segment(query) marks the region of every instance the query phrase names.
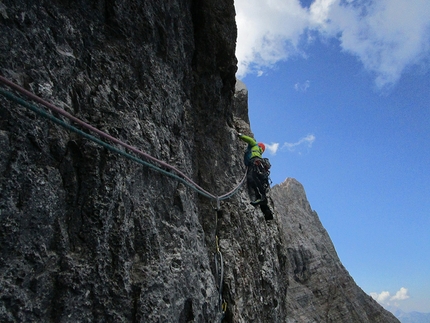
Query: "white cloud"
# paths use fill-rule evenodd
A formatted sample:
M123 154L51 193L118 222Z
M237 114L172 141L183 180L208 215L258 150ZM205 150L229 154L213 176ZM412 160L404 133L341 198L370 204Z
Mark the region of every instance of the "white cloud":
M262 72L261 68L273 66L277 62L287 58L292 54L298 52L297 48L300 37L306 28L308 16L306 12L297 0L292 1L276 0L235 0L236 12L236 21L238 29L238 37L236 55L238 58L238 76L240 77L250 72Z
M390 293L388 291L384 291L380 293L379 294L374 292L369 294L371 295L370 296L376 300L376 301L380 303L385 303L390 297Z
M298 141L294 143L291 143L285 142L282 147L283 149L285 148L291 151L295 151L297 148L302 147L311 148L313 143L315 140L316 139L314 135L312 134L310 134L305 137L302 138Z
M389 300L395 301L396 300L404 300L409 298L408 291L406 288L402 287L401 287L399 291L395 292L397 293Z
M303 8L298 0L235 0L237 16L238 36L236 53L239 63L238 78L242 77L249 73L261 72L273 67L275 63L287 59L293 55L305 55L301 44L316 36L339 39L342 49L358 58L366 69L375 75L375 81L378 88L397 82L406 67L421 62L430 52L430 7L427 0L358 0L354 1L338 0L314 0L309 8Z
M265 143L266 150L270 153L270 154L275 155L279 147L279 143L275 143L267 144Z
M410 296L408 294L408 289L401 286L400 290L397 291L394 296L391 296L389 292L388 291L384 291L380 293L373 292L369 295L379 303L383 305L398 305L397 301L407 300Z
M302 138L298 141L294 143L290 143L286 142L282 145L281 149L287 149L290 151L298 151L300 155L302 151L302 150L311 148L313 143L315 140L315 136L311 134L304 137ZM270 144L264 143L267 151L272 155L276 155L276 154L279 149L280 145L279 143L272 143Z

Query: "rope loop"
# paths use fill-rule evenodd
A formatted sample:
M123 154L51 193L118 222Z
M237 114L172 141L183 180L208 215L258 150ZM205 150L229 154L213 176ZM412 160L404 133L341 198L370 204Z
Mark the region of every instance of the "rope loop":
M224 263L222 254L220 250L218 234L218 214L221 210L220 201L228 199L236 194L245 181L246 177L246 173L238 185L228 193L218 196L211 193L202 188L183 173L176 168L145 153L96 128L48 102L1 76L0 77L0 82L22 94L28 98L65 117L85 129L96 133L101 137L121 146L167 169L163 169L114 146L67 123L35 105L31 104L27 101L1 88L0 89L0 94L6 98L19 104L39 115L89 140L94 142L107 149L123 156L135 162L148 167L167 176L174 178L183 183L200 194L208 198L216 200L216 204L215 241L216 251L214 255L215 267L218 292L218 303L221 313L221 323L225 315L227 308L227 303L223 298ZM175 173L169 172L174 171Z
M41 116L102 146L140 164L147 166L155 170L180 181L198 193L210 199L215 199L217 204L217 210L220 210L220 201L230 198L235 194L243 184L246 177L246 174L238 185L231 191L220 196L215 195L202 188L186 175L175 167L164 162L104 132L83 121L60 108L44 100L31 92L12 82L0 75L0 82L18 92L22 94L28 98L65 117L77 124L83 128L96 133L101 137L121 146L138 155L142 156L151 161L169 170L175 171L174 174L151 163L145 161L135 156L121 150L63 121L48 113L44 110L24 100L1 88L0 89L0 94L9 99L23 106Z

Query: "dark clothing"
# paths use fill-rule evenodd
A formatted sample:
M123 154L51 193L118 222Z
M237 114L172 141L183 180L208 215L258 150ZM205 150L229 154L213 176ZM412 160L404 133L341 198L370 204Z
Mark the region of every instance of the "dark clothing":
M248 148L244 158L245 164L248 167L247 172L247 176L248 192L251 200L251 204L255 206L259 206L264 215L266 220L273 220L273 214L268 205L268 199L266 195L270 188L269 177L269 170L264 167L262 156L264 151L257 142L253 138L240 134L239 133L239 138L248 143Z
M247 179L249 188L253 190L255 195L253 200L266 200L266 193L269 187L268 179L265 171L261 163L261 158L257 157L253 157L250 161L248 168Z

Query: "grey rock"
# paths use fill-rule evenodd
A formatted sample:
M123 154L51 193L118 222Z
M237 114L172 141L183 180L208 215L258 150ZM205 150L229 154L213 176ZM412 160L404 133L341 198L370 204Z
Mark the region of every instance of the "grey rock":
M266 222L261 212L251 207L245 189L220 204L221 210L214 210L216 203L180 182L116 154L53 123L0 96L0 322L220 322L222 315L219 305L218 274L214 262L216 233L224 260L224 280L222 297L228 304L223 322L398 322L357 288L339 262L331 242L305 198L299 184L289 181L273 189L272 195L276 213L275 221ZM34 1L1 0L0 5L0 74L97 128L179 169L205 189L218 195L228 192L239 183L245 171L242 161L243 144L234 136L237 129L251 134L247 109L247 92L241 85L235 94L236 59L234 55L236 35L233 1L133 1Z
M323 227L316 212L312 210L306 196L303 186L294 179L288 178L282 184L274 186L271 194L276 207L280 229L281 239L288 265L287 266L289 281L288 293L286 299L289 316L287 322L398 322L394 315L384 309L372 298L359 288L341 263L338 257L333 244L327 232Z

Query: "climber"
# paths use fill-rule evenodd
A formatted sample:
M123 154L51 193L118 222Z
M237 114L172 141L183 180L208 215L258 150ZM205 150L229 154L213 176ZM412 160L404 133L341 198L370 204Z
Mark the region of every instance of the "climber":
M248 167L247 174L247 180L249 195L251 200L251 204L255 207L259 205L267 220L273 219L273 215L268 205L268 200L266 194L270 188L269 178L270 170L269 172L270 164L267 158L263 158L262 155L265 150L265 145L262 143L257 143L255 139L238 132L237 134L239 138L248 144L248 146L244 156L244 164Z

